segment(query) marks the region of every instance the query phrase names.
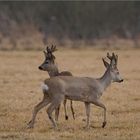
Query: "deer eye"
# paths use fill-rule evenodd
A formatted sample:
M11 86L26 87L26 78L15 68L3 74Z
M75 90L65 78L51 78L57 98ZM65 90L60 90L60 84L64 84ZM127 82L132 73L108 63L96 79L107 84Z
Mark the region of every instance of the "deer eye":
M46 61L45 64L48 64L49 62L50 61Z
M118 70L116 73L119 74Z

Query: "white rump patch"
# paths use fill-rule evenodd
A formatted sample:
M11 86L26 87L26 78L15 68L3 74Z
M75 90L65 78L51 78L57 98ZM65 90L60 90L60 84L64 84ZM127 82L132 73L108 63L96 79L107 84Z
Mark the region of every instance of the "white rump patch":
M43 83L41 86L43 91L48 91L49 87L45 84Z

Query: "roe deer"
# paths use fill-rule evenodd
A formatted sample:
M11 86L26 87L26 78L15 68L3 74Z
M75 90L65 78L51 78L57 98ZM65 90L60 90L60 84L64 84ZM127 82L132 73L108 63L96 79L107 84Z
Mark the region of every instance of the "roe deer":
M55 108L57 108L60 104L65 98L67 99L84 102L86 107L86 113L87 117L86 128L89 128L90 107L90 103L91 103L104 109L104 119L102 127L105 127L106 123L106 108L104 104L100 101L100 97L101 97L104 91L111 83L112 82L123 82L123 80L120 75L117 66L118 56L113 53L112 52L112 56L109 55L109 53L107 53L107 56L110 60L110 64L107 62L106 61L104 58L102 59L105 67L106 67L106 70L104 74L101 78L96 79L88 77L81 77L63 76L53 77L44 81L44 84L42 88L43 90L44 96L43 100L38 109L40 109L44 104L47 105L50 103L50 104L47 110L48 116L54 127L57 127L56 123L53 118L52 116L52 112L53 112ZM34 110L32 119L33 121L37 114L36 110Z
M47 47L46 50L45 52L44 50L45 60L39 67L40 71L41 70L47 71L50 77L59 76L72 76L72 73L68 71L65 71L59 72L57 65L55 63L55 56L53 55L53 51L54 53L57 49L55 48L57 47L52 45L51 48ZM68 119L68 117L66 109L66 101L67 101L65 98L64 102L65 118L67 121ZM72 103L72 99L70 102L70 105L72 113L73 119L75 119L74 111ZM58 120L58 118L60 107L57 109L56 116L56 120Z
M48 45L45 51L43 51L45 56L45 61L38 67L40 70L47 71L50 77L59 76L59 75L66 76L72 76L72 73L68 71L65 71L59 72L58 68L55 62L55 56L53 55L53 51L54 53L57 49L55 48L57 47L52 45L51 47L48 47ZM60 104L58 108L56 108L55 113L55 120L59 121L58 120L58 119L60 108ZM67 100L65 99L63 103L64 103L65 117L66 120L68 120L68 117L66 108L66 104ZM75 119L74 111L72 101L71 99L70 104L70 105L72 113L73 119ZM31 120L28 125L32 128L34 124L34 121L31 122ZM35 107L35 109L39 106L41 102Z

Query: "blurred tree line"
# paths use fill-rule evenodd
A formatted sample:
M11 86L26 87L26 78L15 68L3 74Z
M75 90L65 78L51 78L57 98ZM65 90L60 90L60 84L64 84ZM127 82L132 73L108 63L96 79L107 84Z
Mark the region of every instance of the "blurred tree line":
M55 1L14 1L5 1L7 2L1 1L0 4L0 33L3 37L16 35L15 31L21 30L21 26L30 24L35 26L38 31L42 33L46 37L51 36L59 40L67 38L73 40L90 40L103 38L107 38L113 35L122 38L135 38L140 32L140 1L74 1L59 1L61 2ZM25 30L24 28L21 35L24 35Z

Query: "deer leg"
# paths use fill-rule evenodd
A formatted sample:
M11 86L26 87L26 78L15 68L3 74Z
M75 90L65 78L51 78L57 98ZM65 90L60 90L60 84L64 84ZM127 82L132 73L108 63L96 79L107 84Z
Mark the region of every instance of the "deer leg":
M104 128L107 122L106 121L106 109L105 105L98 100L94 101L93 104L95 104L95 105L100 107L104 109L104 120L102 126L102 128Z
M89 128L89 124L90 120L89 122L90 114L90 103L86 102L85 101L85 106L87 119L87 123L85 128L88 129Z
M50 100L43 99L41 102L34 107L33 113L31 121L29 121L28 125L27 123L28 127L26 128L33 128L34 126L35 121L38 111L42 109L43 107L47 106L50 102Z
M73 107L73 103L71 99L70 101L70 105L72 113L73 118L75 121L75 113Z
M59 104L58 108L55 109L55 120L58 121L59 113L61 104L60 106Z
M53 125L54 129L55 128L57 127L57 125L55 121L52 116L52 112L53 112L55 108L55 104L51 103L47 110L48 116Z
M66 109L66 105L67 99L64 100L64 105L65 115L65 119L68 120L67 110ZM72 113L73 119L75 119L75 114L74 116L75 112L74 112L72 100L70 100L70 105Z
M47 113L49 118L52 123L54 128L58 127L57 126L56 122L55 121L52 116L52 112L57 108L59 107L61 102L64 98L64 96L60 96L54 99L53 100L47 110Z
M66 106L67 99L64 99L64 103L63 101L64 106L65 116L65 120L68 120L68 118Z

